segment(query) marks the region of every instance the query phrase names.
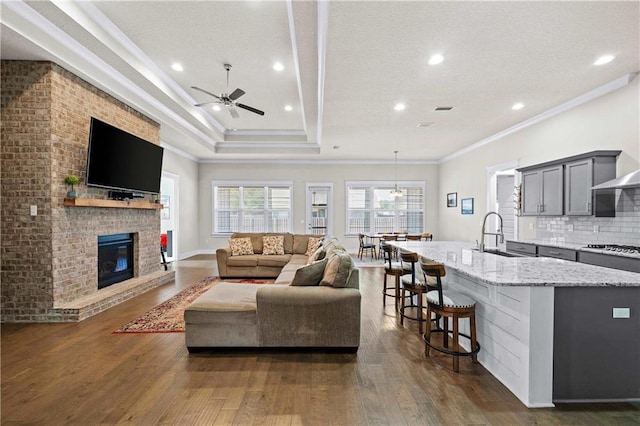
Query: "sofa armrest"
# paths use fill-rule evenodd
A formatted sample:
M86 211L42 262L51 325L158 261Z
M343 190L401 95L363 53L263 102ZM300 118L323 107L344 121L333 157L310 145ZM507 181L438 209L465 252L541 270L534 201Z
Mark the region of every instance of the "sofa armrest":
M230 246L225 248L218 248L216 251L216 257L218 269L218 274L220 277L224 277L228 275L227 264L228 257L231 255L231 250Z
M256 294L258 331L260 346L271 347L338 347L358 348L360 339L361 292L357 289L349 288L335 288L323 286L314 287L306 286L301 287L274 285L260 286Z

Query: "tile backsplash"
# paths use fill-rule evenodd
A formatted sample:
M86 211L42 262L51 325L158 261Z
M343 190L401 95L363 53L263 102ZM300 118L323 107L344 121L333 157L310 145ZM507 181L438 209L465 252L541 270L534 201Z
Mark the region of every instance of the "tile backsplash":
M617 191L616 217L574 216L537 217L536 238L555 240L560 243L589 244L619 244L640 246L640 188L629 188Z

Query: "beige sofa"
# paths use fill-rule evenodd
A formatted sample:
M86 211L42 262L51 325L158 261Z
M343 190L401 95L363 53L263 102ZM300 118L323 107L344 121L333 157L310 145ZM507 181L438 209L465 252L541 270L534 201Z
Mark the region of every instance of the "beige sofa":
M335 238L326 238L322 245L327 257L311 266L307 266L308 256L302 253L306 252L308 235L280 234L285 236L285 255L262 255L262 234L237 234L233 237L251 237L256 255L231 256L231 249L220 249L218 263L221 268L220 275L226 277L276 277L274 284L219 283L195 300L185 311L185 343L190 352L205 348L236 347L282 347L335 348L351 351L357 351L360 339L360 308L359 273L349 255L339 245ZM308 270L315 270L314 277L305 282ZM234 257L245 258L240 262L234 262ZM318 274L322 276L317 285Z

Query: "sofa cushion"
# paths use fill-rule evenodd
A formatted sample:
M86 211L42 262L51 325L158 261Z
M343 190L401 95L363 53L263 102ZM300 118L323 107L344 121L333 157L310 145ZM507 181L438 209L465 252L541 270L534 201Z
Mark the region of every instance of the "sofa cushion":
M316 261L324 259L326 257L326 253L323 247L319 246L308 258L307 263L310 264Z
M254 254L252 243L250 238L231 238L229 242L231 250L231 256L250 255Z
M284 236L280 235L264 235L263 238L263 248L262 255L284 255Z
M324 273L320 285L325 286L329 286L339 288L346 287L352 270L355 266L351 257L348 253L340 250L336 250L331 257L328 258Z
M291 259L291 255L287 254L275 255L268 255L262 254L264 255L258 256L257 262L258 266L277 267L282 267L286 265Z
M309 237L306 250L305 255L310 256L322 245L323 237Z
M305 254L307 249L308 242L310 235L304 234L293 234L293 254Z
M244 255L242 256L230 256L227 260L227 266L234 267L253 267L258 266L258 259L261 255Z
M290 284L292 286L318 286L323 277L325 268L327 264L327 258L319 261L301 267L296 270L294 277Z
M191 324L230 323L234 324L238 322L244 323L248 325L255 324L256 300L256 295L259 285L228 283L222 282L214 286L201 295L185 309L185 321Z

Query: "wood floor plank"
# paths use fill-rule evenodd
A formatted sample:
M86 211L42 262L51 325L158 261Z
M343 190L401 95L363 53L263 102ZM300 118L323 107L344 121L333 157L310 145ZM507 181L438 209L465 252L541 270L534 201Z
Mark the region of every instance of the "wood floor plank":
M104 425L119 424L142 425L172 424L185 425L387 425L478 424L504 425L525 424L563 425L567 424L640 425L640 403L590 404L563 404L547 409L528 409L494 377L478 364L462 358L459 373L451 371L451 358L440 353L426 359L423 354L423 344L413 320L400 325L392 302L383 307L381 294L382 272L379 268L361 268L362 314L361 346L357 354L328 353L324 351L217 351L189 354L184 346L184 333L138 334L110 334L114 330L203 278L216 274L214 257L210 255L201 255L176 263L176 280L139 296L77 324L1 324L1 425Z

